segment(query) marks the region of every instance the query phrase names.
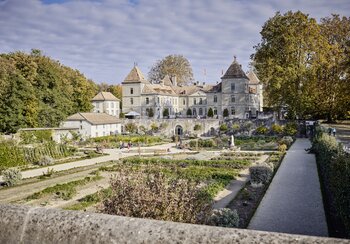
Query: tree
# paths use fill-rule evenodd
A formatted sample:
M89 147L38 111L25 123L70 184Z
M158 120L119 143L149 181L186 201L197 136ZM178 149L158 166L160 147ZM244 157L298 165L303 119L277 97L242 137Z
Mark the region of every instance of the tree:
M345 118L347 112L350 111L350 84L349 61L349 53L347 53L349 46L350 26L350 18L344 17L340 18L339 15L332 15L332 17L322 18L320 23L321 33L326 40L328 45L327 47L325 57L320 64L318 75L318 90L319 94L316 98L316 103L319 111L318 116L328 118L328 121L333 121L337 118Z
M192 116L192 110L189 108L188 107L186 114L188 117Z
M194 127L194 131L196 131L201 130L202 126L200 124L196 124Z
M213 110L212 108L209 108L207 115L208 117L213 118L214 115Z
M33 49L30 54L19 52L4 54L0 54L0 133L16 132L19 128L30 127L53 127L57 126L68 116L77 112L86 112L92 109L91 99L96 93L97 87L93 81L87 79L78 71L62 65L57 61L42 55L42 51Z
M290 11L283 15L278 12L264 24L261 33L262 38L261 43L255 46L256 53L252 57L256 69L260 78L264 82L267 98L268 96L267 104L279 110L283 107L287 107L289 115L294 118L297 117L302 118L314 114L317 109L315 102L315 97L318 96L317 92L317 75L319 64L324 58L324 50L328 48L328 45L321 33L320 28L315 19L311 18L299 11L294 13Z
M149 80L156 83L163 79L167 75L170 77L176 76L177 80L177 84L188 84L194 80L193 73L191 65L187 59L182 55L169 55L162 59L163 60L158 60L152 67L148 74Z
M229 112L227 108L225 108L223 112L223 117L225 118L229 116Z
M166 107L163 111L163 117L169 117L169 109L167 108Z

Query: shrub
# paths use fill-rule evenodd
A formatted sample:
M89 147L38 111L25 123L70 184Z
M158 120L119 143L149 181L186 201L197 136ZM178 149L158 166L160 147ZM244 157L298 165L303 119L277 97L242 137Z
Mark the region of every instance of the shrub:
M268 133L268 128L264 126L260 126L256 129L256 133L259 134L263 135Z
M246 121L243 125L243 129L248 132L252 129L253 125L254 124L250 121Z
M37 163L38 165L43 166L52 165L54 163L54 159L49 156L45 155L44 156L43 155Z
M155 132L158 131L159 128L156 123L152 123L151 126L151 130Z
M228 128L227 124L221 124L219 128L220 130L220 131L224 132L228 130Z
M278 147L278 151L283 152L285 152L287 149L287 145L283 144L280 144Z
M209 225L225 227L238 227L239 225L239 216L236 210L232 210L228 208L220 208L222 209L217 209L213 210L208 222Z
M214 114L213 109L211 108L209 108L207 115L208 117L213 118Z
M236 124L233 124L231 128L232 128L233 132L236 132L240 130L240 125L238 123L234 123Z
M277 124L273 124L271 127L271 131L275 134L281 134L283 131L283 126Z
M125 118L125 113L121 112L120 111L119 118Z
M252 184L264 184L268 182L272 176L273 172L273 171L270 166L264 163L259 165L253 166L249 168L250 176L250 180Z
M326 196L332 211L338 216L336 221L342 222L344 225L347 232L347 236L350 237L350 193L349 189L350 181L350 155L344 152L343 148L338 144L335 138L324 133L318 129L316 135L313 139L312 150L316 153L317 163L320 169L321 180L325 189Z
M293 139L291 136L284 136L279 142L279 144L284 144L288 147L290 147L294 140Z
M225 108L223 112L223 117L225 118L229 116L229 112L227 108Z
M131 133L135 133L137 131L137 127L136 124L135 124L131 122L127 123L125 126L125 130Z
M154 112L152 108L149 108L148 113L149 114L147 114L149 118L153 118L154 114Z
M3 182L4 180L5 185L9 186L13 186L17 184L22 178L22 175L20 171L16 168L12 168L5 170L2 172L3 178Z
M169 221L192 223L206 223L210 212L211 206L210 201L208 196L204 194L195 182L177 178L173 179L166 178L164 174L160 172L150 173L150 169L146 169L130 173L130 169L121 168L117 176L111 179L111 195L103 200L99 210L100 212L110 214L133 217L146 218Z
M194 127L194 131L202 130L201 129L201 125L200 124L196 124Z
M24 155L23 150L14 143L16 142L10 141L5 141L1 142L0 140L0 172L8 168L15 167L26 164L26 161Z
M211 139L205 140L199 139L198 142L198 147L206 148L210 148L215 146L215 144L213 140ZM196 147L197 143L196 140L191 140L190 143L190 147Z
M169 109L168 108L164 108L163 113L163 117L168 117L169 115Z
M22 141L23 144L40 143L52 141L52 130L38 130L36 131L21 131L20 133L20 137Z
M297 125L295 122L289 122L291 123L287 123L284 128L284 133L289 136L293 136L296 135L298 126Z

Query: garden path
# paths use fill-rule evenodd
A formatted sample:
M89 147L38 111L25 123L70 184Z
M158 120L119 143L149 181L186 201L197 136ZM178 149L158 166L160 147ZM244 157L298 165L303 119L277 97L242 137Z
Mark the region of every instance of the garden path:
M266 193L249 224L248 229L288 233L295 234L322 236L328 236L328 232L319 181L315 155L307 153L304 149L312 147L309 139L297 139L288 151L269 187Z
M136 147L133 147L129 153L127 148L122 150L118 149L105 149L104 152L110 155L108 155L95 158L77 161L72 162L68 163L53 165L47 167L43 167L36 169L22 171L22 179L40 176L49 169L53 169L55 172L67 170L74 168L87 166L96 164L113 160L118 160L118 159L136 155L138 155ZM143 150L147 151L154 150L165 150L171 148L170 153L174 153L185 152L185 151L180 149L172 148L171 147L175 146L175 143L168 143L164 144L146 147L141 147L141 152ZM153 151L148 153L142 153L140 155L153 155ZM0 182L4 181L0 175Z
M226 186L224 190L220 191L214 199L213 209L225 208L236 196L241 189L245 186L249 179L249 168L248 168L239 172L239 176L234 180L233 180ZM258 164L262 163L266 161L268 157L268 155L262 155L258 161L257 162Z

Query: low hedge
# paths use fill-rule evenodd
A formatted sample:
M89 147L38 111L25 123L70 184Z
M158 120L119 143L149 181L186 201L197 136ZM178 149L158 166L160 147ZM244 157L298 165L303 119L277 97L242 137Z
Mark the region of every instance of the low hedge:
M313 139L312 151L315 152L319 169L321 174L321 178L325 194L326 192L326 197L331 208L333 207L344 226L345 230L345 237L350 237L350 155L344 151L340 144L339 145L334 137L330 136L319 130L318 131Z

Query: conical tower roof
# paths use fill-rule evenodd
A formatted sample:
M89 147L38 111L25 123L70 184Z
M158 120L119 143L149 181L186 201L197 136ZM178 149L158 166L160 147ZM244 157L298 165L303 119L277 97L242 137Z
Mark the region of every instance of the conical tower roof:
M245 73L242 69L241 65L236 61L236 57L234 57L234 60L224 75L224 76L221 77L221 79L240 78L244 78L248 79L248 78Z
M143 74L140 69L136 66L134 66L130 72L124 80L123 84L124 83L149 83L145 78Z

